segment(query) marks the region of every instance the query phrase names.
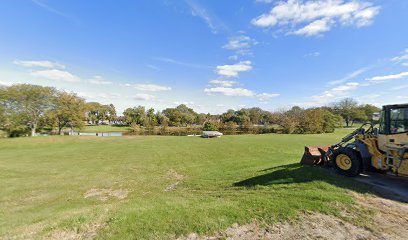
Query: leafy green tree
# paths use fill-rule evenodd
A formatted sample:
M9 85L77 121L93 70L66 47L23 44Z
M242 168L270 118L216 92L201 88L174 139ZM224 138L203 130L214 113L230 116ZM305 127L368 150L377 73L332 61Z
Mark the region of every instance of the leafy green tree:
M86 104L87 112L87 119L90 123L98 125L99 123L107 120L110 123L117 118L116 114L116 110L113 104L105 105L103 105L97 102L90 102Z
M56 92L55 88L26 84L17 84L0 90L0 105L3 106L5 113L8 117L11 124L9 127L9 131L15 131L11 129L18 129L20 132L27 128L31 131L31 137L36 135L37 128L40 122L44 117L47 111L53 108L53 102Z
M304 110L298 106L294 106L289 110L285 112L286 111L281 111L277 117L278 119L278 124L282 127L284 132L290 134L296 132L299 128L301 118L302 120Z
M146 120L146 116L145 107L141 106L137 106L139 107L128 108L123 112L125 122L130 125L130 124L134 123L140 126L144 126Z
M98 124L99 115L100 107L101 109L101 104L96 102L88 102L90 103L86 103L87 115L87 119L89 123L94 124Z
M75 94L63 92L58 92L56 97L54 99L53 109L49 111L48 116L51 120L58 128L58 133L61 134L63 128L67 127L74 128L79 128L83 127L84 123L83 124L83 119L85 115L85 111L86 107L84 99L80 98Z
M364 117L364 113L362 113L362 111L358 109L358 102L351 98L345 98L345 99L333 104L333 109L335 113L341 116L345 120L346 124L347 127L352 126L354 121L354 120L363 118Z
M218 131L218 129L215 124L209 121L205 122L203 127L203 131Z
M159 112L157 112L156 115L157 122L160 126L164 127L163 126L167 127L169 124L169 120L163 113Z
M341 116L332 113L326 109L320 108L310 108L312 109L307 109L303 111L302 116L300 119L299 125L295 132L300 133L325 133L334 132L335 128L341 124L342 120Z
M250 108L249 111L250 122L253 124L261 124L263 123L262 119L263 120L264 111L261 109L257 107L253 107L255 108Z
M113 121L117 120L117 114L115 106L113 104L109 104L108 113L108 119L110 124Z
M147 110L146 115L146 121L145 126L151 127L151 128L155 126L156 126L158 121L156 117L155 110L152 108L151 108Z
M198 114L192 109L183 104L182 104L174 108L169 108L165 109L162 113L169 119L171 125L176 126L186 126L190 124L194 124Z
M362 111L364 115L364 119L361 120L365 121L371 121L373 114L381 111L381 109L373 105L369 104L364 104L366 105L362 105L359 107L360 111Z

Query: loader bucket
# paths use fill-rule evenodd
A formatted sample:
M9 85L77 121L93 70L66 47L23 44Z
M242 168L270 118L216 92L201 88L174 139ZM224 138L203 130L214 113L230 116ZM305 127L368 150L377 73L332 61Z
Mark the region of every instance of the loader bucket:
M330 147L331 146L324 146L318 147L306 146L305 149L305 151L300 163L303 165L324 165L326 162L327 157L327 153Z

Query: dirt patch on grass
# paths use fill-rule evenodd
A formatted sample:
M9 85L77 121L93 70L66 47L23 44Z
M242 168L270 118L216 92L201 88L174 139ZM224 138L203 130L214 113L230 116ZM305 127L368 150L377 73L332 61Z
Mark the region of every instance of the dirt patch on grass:
M374 215L372 218L372 222L369 227L372 231L383 237L385 239L406 239L408 235L408 204L400 202L377 197L366 195L358 194L354 193L353 195L356 200L360 206L364 208L374 210Z
M81 229L77 229L69 231L59 231L53 232L49 237L48 235L48 239L69 240L78 240L91 239L95 239L97 235L98 230L104 227L105 227L106 224L95 223L93 224L88 224L84 226L81 227Z
M129 192L128 190L121 189L117 190L109 189L90 189L84 194L84 198L95 198L101 201L106 201L112 198L120 199L120 200L124 199L128 196Z
M351 240L368 239L372 240L393 239L405 239L408 234L408 204L397 202L368 195L353 193L357 203L357 208L374 213L369 217L369 220L360 218L359 214L347 213L345 218L325 215L320 213L306 214L301 217L297 220L292 222L287 222L266 226L255 222L244 225L235 224L229 228L212 236L201 236L194 233L178 238L180 240L195 240L226 239L281 239L285 240L306 239L318 239L337 240L344 239ZM347 222L345 219L352 220Z
M167 177L169 180L176 181L166 187L166 188L162 191L167 192L174 190L177 186L184 178L185 177L181 174L180 174L173 169L170 169L167 173Z

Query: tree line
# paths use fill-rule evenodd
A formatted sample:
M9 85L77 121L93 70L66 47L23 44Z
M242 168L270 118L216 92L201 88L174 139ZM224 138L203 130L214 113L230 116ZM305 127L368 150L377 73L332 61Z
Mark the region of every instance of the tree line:
M311 108L306 109L296 106L288 110L269 112L257 107L237 110L229 110L224 113L215 115L199 113L183 104L173 108L167 108L161 111L156 111L152 108L147 109L142 106L128 108L124 111L122 116L118 116L114 104L105 105L95 102L87 102L76 94L58 90L54 88L27 84L19 84L6 87L0 87L0 129L6 132L9 137L29 135L34 136L41 130L53 131L59 135L66 129L81 129L87 124L93 125L106 124L128 125L133 129L146 129L174 127L201 127L205 130L218 130L233 131L237 129L248 131L252 128L259 126L272 126L284 133L320 133L333 132L335 128L343 125L352 126L355 121L363 122L369 120L374 112L379 112L378 108L370 104L359 105L355 100L348 98L325 107Z

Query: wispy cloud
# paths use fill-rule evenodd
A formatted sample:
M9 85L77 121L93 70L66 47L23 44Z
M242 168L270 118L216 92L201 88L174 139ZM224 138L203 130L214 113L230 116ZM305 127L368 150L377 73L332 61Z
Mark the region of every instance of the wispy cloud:
M408 77L408 72L401 72L403 73L389 75L381 76L377 76L369 78L366 79L366 80L375 82L378 81L386 81L398 79Z
M43 78L53 80L57 80L69 82L80 82L81 80L80 78L66 71L64 71L56 69L49 69L51 70L46 70L34 71L30 73L33 76L39 78Z
M267 3L268 4L273 2L275 0L255 0L256 3Z
M152 59L163 62L173 64L182 66L187 67L194 68L207 69L212 68L209 66L201 65L199 64L189 63L181 61L176 60L171 58L161 57L152 57Z
M204 92L208 94L208 95L219 94L227 96L238 97L256 97L262 103L268 103L269 100L276 97L280 96L280 94L276 93L262 93L258 94L255 92L251 90L243 88L222 87L214 87L212 88L208 88L204 89Z
M110 81L105 80L102 76L94 76L93 78L88 80L89 83L97 85L109 85L113 83Z
M305 58L310 57L318 57L322 54L320 52L316 51L317 52L312 52L304 55Z
M121 95L117 93L102 93L84 92L78 92L78 96L82 97L89 101L101 101L119 99L121 98Z
M225 80L215 79L217 80L213 80L209 81L210 84L217 85L224 87L231 87L237 84L237 83L238 82L229 80Z
M72 21L77 24L79 24L80 23L78 19L62 11L55 9L57 8L52 7L48 4L46 4L44 0L31 0L33 3L45 10L52 13L68 19Z
M370 70L373 67L364 67L359 69L358 69L348 74L344 77L338 80L332 81L327 84L331 85L335 85L340 84L353 79Z
M10 86L14 84L11 82L5 81L1 81L0 79L0 87L3 86Z
M273 98L278 97L281 95L277 93L260 93L262 94L257 94L257 96L260 102L265 104L269 102L269 100Z
M341 85L337 86L327 90L322 93L323 94L311 96L310 99L314 101L306 104L307 105L312 106L316 106L326 104L335 100L339 98L347 96L349 93L355 90L361 86L359 83L355 82L351 82Z
M395 57L390 60L397 63L399 63L404 66L408 66L408 48L404 50L400 55Z
M169 91L173 89L171 87L154 84L125 84L126 87L131 87L137 90L142 91L156 92L163 91Z
M256 94L252 91L247 89L241 88L220 87L219 87L216 87L212 88L208 88L204 89L204 92L210 95L213 94L221 94L227 96L232 96L251 97L255 95Z
M191 10L191 14L200 18L204 21L212 33L216 34L217 33L221 30L223 30L227 29L226 25L215 15L209 12L205 7L198 3L198 1L194 0L185 0L186 4L187 3Z
M408 89L408 85L402 85L394 87L393 86L392 90L397 90Z
M160 67L159 69L157 66L150 64L146 64L146 68L147 67L151 69L156 71L160 71Z
M239 36L231 37L226 45L225 45L222 47L230 50L245 49L252 47L252 46L257 44L257 41L248 36L242 35Z
M141 93L137 94L135 94L133 98L133 99L143 101L151 101L156 100L156 97L153 95Z
M370 25L381 8L367 1L361 0L352 0L348 1L342 0L336 0L332 1L326 0L307 1L297 0L289 0L287 1L278 1L269 13L263 14L252 20L252 24L259 27L272 27L279 26L284 28L282 30L289 34L294 34L298 35L311 36L319 35L329 31L337 25L362 27Z
M56 62L46 61L48 60L30 61L16 60L12 62L16 65L18 65L23 67L32 68L36 67L47 68L56 68L65 69L65 65Z

